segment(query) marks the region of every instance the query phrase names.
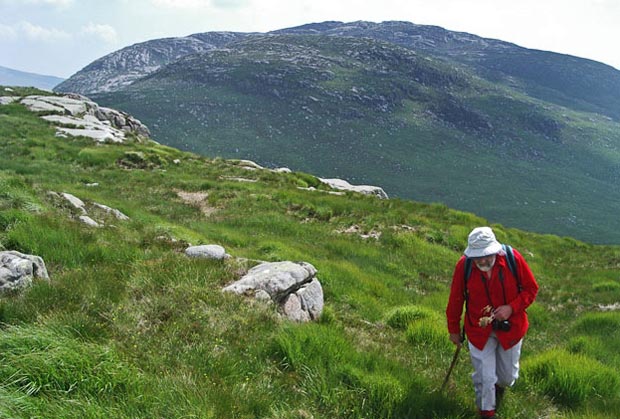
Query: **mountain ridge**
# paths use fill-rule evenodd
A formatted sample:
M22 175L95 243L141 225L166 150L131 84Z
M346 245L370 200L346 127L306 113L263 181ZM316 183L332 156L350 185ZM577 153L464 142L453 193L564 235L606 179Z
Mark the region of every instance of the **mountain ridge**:
M578 76L591 62L575 58L576 67L567 66L574 58L525 50L511 44L470 36L476 42L465 42L464 36L436 27L421 27L443 42L444 50L430 54L431 49L417 50L380 38L400 31L399 40L431 40L417 35L418 26L402 22L342 24L331 22L288 30L312 34L276 33L246 35L220 48L183 56L119 90L93 95L101 103L135 114L151 127L156 140L185 150L228 158L247 158L268 167L286 167L363 184L381 185L390 196L442 203L479 214L502 223L541 232L569 235L593 242L620 243L620 224L611 215L620 196L616 182L620 176L618 123L614 119L614 93L594 102L577 84L575 89L557 88L549 77L540 79L526 73L521 80L501 70L510 60L550 58L546 65L565 75L563 84L576 77L586 81L602 77L599 64L583 78ZM475 52L485 48L485 56L464 52L458 61L447 58L460 42ZM620 79L620 71L598 81L599 88ZM486 67L500 51L516 51L498 59L495 71ZM337 36L324 33L345 31L375 36ZM603 107L605 113L583 112ZM590 202L601 202L601 207L593 207Z
M512 43L461 32L450 31L438 26L422 25L401 21L388 21L379 23L363 21L351 22L328 21L275 30L265 34L320 34L335 36L369 37L386 41L412 49L424 51L430 55L449 59L472 66L486 79L515 77L525 83L528 92L542 99L551 99L561 105L581 106L581 110L599 112L618 120L620 115L620 72L608 65L591 60L563 54L524 48ZM159 61L155 67L170 63L182 56L221 47L246 37L262 36L258 33L219 32L195 33L186 37L153 40L127 47L120 50L139 57L141 51L148 50L150 45L198 40L206 45L198 45ZM93 63L69 78L66 82L58 87L58 91L89 94L118 89L142 76L148 75L155 70L144 69L123 81L111 80L104 75L103 80L97 81L97 77L87 73L94 71ZM579 77L568 75L546 62L551 57L556 61L572 61L573 66L589 67L589 72L602 73L605 77L615 80L610 84L598 86L595 77L582 84ZM524 61L538 73L549 73L544 83L536 82L536 78L522 67ZM578 97L564 96L558 91L566 88L570 84L581 85ZM101 63L112 60L118 51L95 61ZM505 61L498 59L508 51L513 55ZM134 65L120 72L135 72ZM78 80L87 80L91 83L79 84ZM585 71L579 71L579 75L589 74Z

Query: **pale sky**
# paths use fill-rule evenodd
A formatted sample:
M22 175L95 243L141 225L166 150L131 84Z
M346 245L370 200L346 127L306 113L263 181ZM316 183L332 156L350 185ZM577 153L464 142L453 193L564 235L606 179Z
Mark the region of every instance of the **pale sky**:
M362 20L377 22L392 20L408 21L413 23L440 26L448 29L511 42L524 47L557 52L596 60L620 69L620 48L616 45L620 35L620 0L0 0L0 65L18 70L66 78L96 59L126 46L156 38L186 36L194 33L215 31L262 32L329 20L348 22Z

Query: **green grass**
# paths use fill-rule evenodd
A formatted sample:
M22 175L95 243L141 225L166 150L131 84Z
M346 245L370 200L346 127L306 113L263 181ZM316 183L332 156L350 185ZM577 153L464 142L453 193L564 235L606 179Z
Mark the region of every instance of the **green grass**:
M604 407L606 402L618 397L620 390L620 376L614 371L608 368L603 364L582 355L573 355L557 350L551 350L532 358L524 366L524 376L528 383L551 398L557 404L568 407L578 407L585 404L596 405L598 400Z
M476 418L468 358L462 353L445 394L438 392L454 353L446 329L444 313L453 268L473 227L490 223L486 219L439 204L427 204L397 199L385 200L354 194L339 196L297 189L318 184L308 173L279 174L242 169L236 162L207 158L149 144L95 145L84 139L58 139L46 123L17 106L0 107L0 244L2 248L40 255L45 260L51 282L38 281L24 293L0 296L0 416L14 418L136 418L140 417L201 418ZM617 303L617 267L620 260L619 247L590 245L573 239L532 233L493 223L498 238L520 250L533 269L541 286L538 301L529 309L531 328L523 348L523 377L508 394L502 413L505 417L613 418L619 406L618 311L601 312L599 306ZM188 244L220 244L235 257L276 261L301 260L314 264L325 293L325 309L319 323L293 324L279 317L274 307L221 292L222 287L240 277L254 262L194 260L181 253ZM89 204L97 202L119 209L132 219L128 221L107 221L106 227L93 229L75 219L76 212L49 192L70 192ZM381 233L376 240L342 232L352 226ZM177 195L179 191L204 193L204 203L187 203ZM121 161L129 155L141 164L130 167ZM255 179L255 183L233 181L234 176Z

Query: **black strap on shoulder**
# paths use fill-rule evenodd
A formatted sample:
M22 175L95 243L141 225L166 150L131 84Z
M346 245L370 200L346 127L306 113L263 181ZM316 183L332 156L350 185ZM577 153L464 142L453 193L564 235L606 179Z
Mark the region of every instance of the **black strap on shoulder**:
M517 263L511 246L502 243L502 247L505 253L509 268L515 278L517 282L518 290L520 292L522 291L521 282L518 274Z

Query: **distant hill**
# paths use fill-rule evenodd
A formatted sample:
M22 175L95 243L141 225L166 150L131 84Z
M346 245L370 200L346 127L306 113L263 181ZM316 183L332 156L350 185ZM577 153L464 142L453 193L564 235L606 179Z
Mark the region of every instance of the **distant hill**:
M0 85L15 86L33 87L50 90L60 83L64 81L65 79L53 76L43 75L20 71L5 67L0 66Z
M101 79L91 65L56 88L87 93L101 103L133 113L151 128L154 138L163 143L210 156L248 158L270 167L281 166L383 187L390 196L441 203L478 214L504 224L534 231L571 236L596 243L620 243L620 221L615 217L620 199L620 124L620 72L600 63L548 52L528 50L508 43L406 22L368 23L325 22L263 34L207 33L188 37L203 50L182 56L159 54L162 59L156 67L140 66L138 58L169 48L180 39L156 40L157 50L153 50L145 43L123 49L124 60L112 59L113 54L98 60L98 69L119 62L118 79L111 70ZM142 75L129 84L118 82L132 67Z

